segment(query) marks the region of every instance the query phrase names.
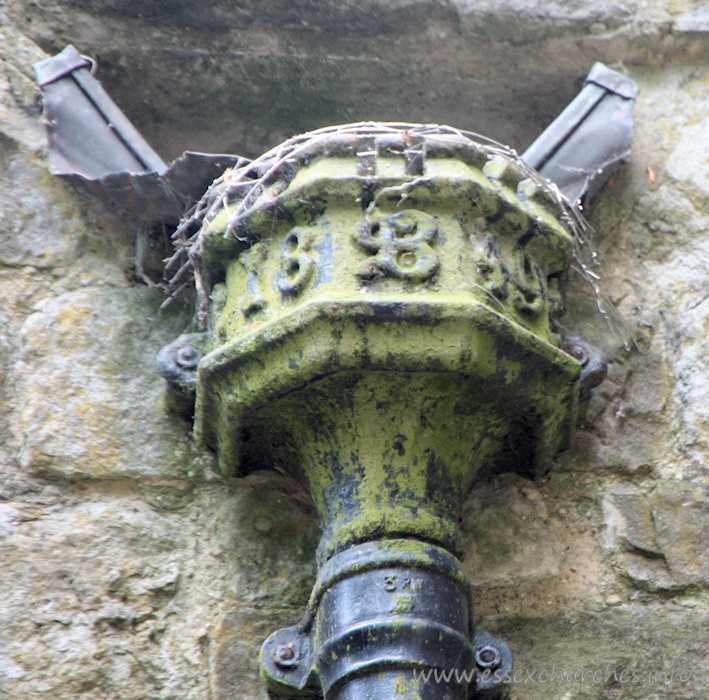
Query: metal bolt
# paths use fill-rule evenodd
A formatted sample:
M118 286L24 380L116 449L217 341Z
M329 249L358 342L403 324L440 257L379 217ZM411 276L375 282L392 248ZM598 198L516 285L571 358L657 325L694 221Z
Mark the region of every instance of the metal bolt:
M479 668L486 669L490 669L494 670L500 668L502 659L502 655L497 647L490 645L485 645L476 650L475 655L476 664Z
M187 369L192 369L197 366L202 356L200 352L196 348L191 345L183 345L175 352L175 362L181 367Z
M590 358L586 348L581 345L577 343L572 343L564 347L566 351L581 363L582 367L585 367L588 363Z
M607 375L608 364L606 359L600 350L578 338L566 338L561 348L578 360L582 366L582 370L580 376L582 397L585 393L587 397L589 390L600 384Z
M278 666L285 667L292 667L297 665L299 661L294 641L286 643L278 643L273 649L271 655L273 660Z

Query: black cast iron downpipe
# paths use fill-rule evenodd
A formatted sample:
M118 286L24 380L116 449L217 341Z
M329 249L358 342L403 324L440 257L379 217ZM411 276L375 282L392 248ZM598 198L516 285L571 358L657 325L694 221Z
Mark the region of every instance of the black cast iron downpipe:
M304 693L335 700L360 700L367 698L415 697L424 699L467 698L471 684L478 691L495 688L512 667L512 655L505 641L473 628L471 588L457 558L435 545L420 545L407 540L386 540L357 545L333 557L320 572L305 619L313 625L310 629L302 625L277 631L264 644L261 657L264 676L282 686L303 689ZM308 681L314 667L318 669L318 679L314 684ZM416 687L417 695L410 695L410 689ZM391 600L397 601L391 611Z

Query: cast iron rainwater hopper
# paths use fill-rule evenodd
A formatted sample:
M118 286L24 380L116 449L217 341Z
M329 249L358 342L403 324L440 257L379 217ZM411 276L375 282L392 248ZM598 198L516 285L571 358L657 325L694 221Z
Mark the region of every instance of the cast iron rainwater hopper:
M222 470L239 476L267 463L292 475L310 491L323 525L317 581L301 623L273 634L262 647L261 673L273 697L335 700L458 699L496 689L512 667L511 651L503 641L474 628L470 586L460 564L459 510L474 481L508 469L532 477L542 474L573 433L577 402L606 375L605 358L578 337L561 338L557 321L563 309L561 282L582 237L576 206L591 198L630 151L635 83L600 63L593 66L580 93L521 157L504 146L449 127L366 123L328 128L292 139L251 163L235 155L186 152L169 166L151 149L93 77L95 63L70 47L34 67L43 93L52 173L81 182L153 231L169 230L188 208L173 236L178 249L165 268L172 297L195 282L198 300L195 329L161 350L158 364L180 411L195 411L195 434L217 452ZM165 241L139 235L137 271L150 280L151 247ZM428 671L442 672L447 682L422 683ZM199 199L213 176L228 169Z
M216 451L223 472L239 475L266 461L300 481L310 492L322 523L318 576L306 611L299 624L273 633L261 647L261 674L273 697L323 697L327 700L458 699L495 688L513 665L506 643L474 627L470 585L461 566L460 509L475 480L509 470L532 478L546 472L554 455L570 443L582 384L603 378L593 351L577 338L565 347L555 323L563 308L560 282L574 256L576 213L557 189L509 151L450 128L369 123L322 130L294 140L244 168L225 172L203 199L200 231L188 231L200 302L197 331L164 348L158 364L174 389L188 395L196 390L195 431L199 441ZM449 673L449 682L424 683L419 675L430 668Z

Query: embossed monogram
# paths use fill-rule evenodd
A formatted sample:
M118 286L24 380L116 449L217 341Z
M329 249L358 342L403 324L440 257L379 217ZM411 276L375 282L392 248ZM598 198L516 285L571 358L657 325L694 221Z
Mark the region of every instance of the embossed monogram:
M417 281L424 281L432 277L438 270L440 262L432 246L436 243L438 231L435 220L431 216L416 210L407 210L395 214L369 221L355 234L355 241L369 253L375 254L364 262L357 271L358 276L367 280L375 280L386 276Z

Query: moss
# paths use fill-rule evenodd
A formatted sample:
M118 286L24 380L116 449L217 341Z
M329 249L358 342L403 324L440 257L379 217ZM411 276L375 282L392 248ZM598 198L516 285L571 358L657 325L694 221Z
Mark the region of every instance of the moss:
M393 689L394 695L400 695L404 696L408 694L409 688L409 683L403 678L399 677L394 680Z

